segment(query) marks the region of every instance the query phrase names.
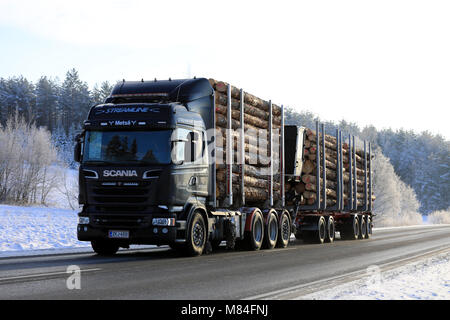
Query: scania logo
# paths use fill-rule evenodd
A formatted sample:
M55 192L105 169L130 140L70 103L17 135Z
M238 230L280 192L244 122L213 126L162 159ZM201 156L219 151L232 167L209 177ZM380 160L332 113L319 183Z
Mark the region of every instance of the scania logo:
M104 170L103 172L103 176L106 177L137 177L137 175L136 170Z

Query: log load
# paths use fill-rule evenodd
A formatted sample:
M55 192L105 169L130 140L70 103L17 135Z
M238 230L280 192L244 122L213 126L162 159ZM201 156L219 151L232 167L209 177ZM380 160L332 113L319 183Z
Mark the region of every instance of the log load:
M243 113L245 135L244 140L245 160L244 189L246 201L262 204L268 200L269 194L269 175L270 161L269 136L270 118L272 118L273 150L272 157L274 161L273 192L274 200L280 199L280 176L278 171L280 154L279 149L281 122L281 108L272 103L272 117L269 115L270 106L269 102L246 92L244 92ZM228 84L224 82L210 79L210 83L215 92L215 120L216 131L219 135L216 141L216 155L217 159L216 166L216 196L219 201L224 200L227 195L226 188L228 175L226 165L227 148L228 110ZM232 139L233 161L232 170L233 196L239 200L241 193L241 181L239 159L240 136L242 127L241 120L241 92L237 87L231 86L231 127L234 131ZM234 199L233 203L238 203Z
M301 188L296 188L297 192L308 206L316 204L317 190L316 180L317 160L319 160L320 194L323 196L323 158L325 158L326 184L325 189L325 193L327 197L327 206L332 206L336 204L337 198L337 170L339 166L337 159L338 154L337 149L337 140L335 136L329 135L325 135L324 139L325 153L323 155L322 136L319 132L319 146L317 146L317 135L315 131L310 129L306 129L304 140L304 158L300 180ZM349 156L353 156L353 150L350 150L348 143L342 143L343 183L343 190L344 204L347 204L351 197L350 192L351 188L354 196L354 183L356 182L357 191L356 194L358 206L364 204L364 192L367 181L367 190L369 190L369 174L366 179L364 151L356 147L355 154L356 164L352 159L352 171L350 174L350 163ZM367 153L367 169L369 170L370 160ZM371 198L373 202L375 198L372 194ZM319 159L317 157L317 149L319 152ZM355 174L355 165L356 167L356 177Z

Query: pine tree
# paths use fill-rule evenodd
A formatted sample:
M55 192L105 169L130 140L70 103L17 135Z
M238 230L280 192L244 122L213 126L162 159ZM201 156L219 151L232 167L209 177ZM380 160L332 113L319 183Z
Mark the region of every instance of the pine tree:
M75 69L71 69L66 73L66 77L61 88L59 98L58 115L60 118L60 122L66 133L68 135L71 124L75 124L76 126L80 127L88 112L91 105L91 101L89 92L88 85L80 80L78 73Z
M113 87L108 81L104 81L99 88L97 84L94 87L92 93L92 103L95 104L99 104L104 102L105 100L110 94L113 88Z
M57 84L53 81L44 76L38 80L36 87L36 122L38 126L46 126L51 133L56 126L56 122L58 103L59 89Z

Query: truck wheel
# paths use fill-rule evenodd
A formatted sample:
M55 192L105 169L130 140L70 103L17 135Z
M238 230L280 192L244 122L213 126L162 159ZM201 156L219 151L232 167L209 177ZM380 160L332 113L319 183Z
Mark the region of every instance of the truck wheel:
M264 234L264 222L262 216L260 212L255 212L255 213L252 218L251 225L251 230L246 232L244 236L247 246L248 250L258 250L261 248L263 240Z
M327 227L326 229L327 233L326 238L326 242L332 243L334 241L335 235L335 229L334 218L331 216L329 216L327 222Z
M372 220L370 216L367 216L366 226L367 228L366 238L369 239L372 233Z
M265 231L264 237L263 246L266 249L272 249L276 246L278 237L278 229L279 231L277 217L274 213L270 213L269 215L267 224L264 229Z
M354 240L358 239L359 235L359 223L357 215L353 215L352 218L348 219L343 227L343 230L341 230L341 239L348 240Z
M282 248L284 248L288 246L290 238L291 232L291 225L289 217L285 212L283 212L280 219L279 234L278 236L277 247ZM297 233L296 236L297 238Z
M320 215L320 217L317 221L317 230L311 231L303 231L303 240L308 243L324 243L327 234L326 229L326 222L324 217Z
M359 233L359 239L364 239L366 238L367 230L366 218L365 215L361 215L359 221L360 225L359 223L360 228Z
M188 235L186 245L186 253L191 256L197 256L202 254L205 247L207 236L207 231L204 219L200 212L194 212L193 216L189 225L188 231Z
M110 241L100 240L94 240L96 241L91 241L91 245L93 250L99 255L104 256L109 256L113 255L118 251L119 247L118 245Z

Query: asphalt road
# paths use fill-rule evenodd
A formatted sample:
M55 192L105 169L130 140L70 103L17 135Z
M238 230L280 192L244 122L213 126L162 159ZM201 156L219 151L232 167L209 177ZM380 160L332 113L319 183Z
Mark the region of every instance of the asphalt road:
M333 244L304 244L300 241L292 241L287 249L262 250L257 252L220 250L212 254L193 258L182 257L175 252L167 248L127 251L123 251L113 257L99 257L92 253L0 259L0 299L203 299L290 298L289 292L309 292L312 288L319 289L339 280L344 281L364 274L367 267L372 265L393 266L440 251L450 249L450 226L428 226L422 227L375 230L371 240L343 241L337 239ZM68 290L67 279L71 274L66 273L67 267L73 265L78 266L81 270L80 281L81 289Z

